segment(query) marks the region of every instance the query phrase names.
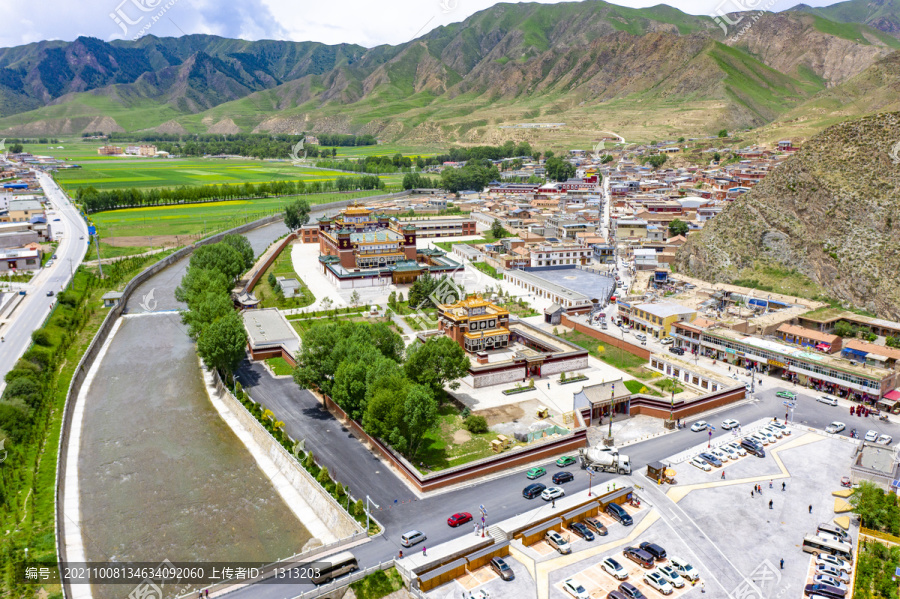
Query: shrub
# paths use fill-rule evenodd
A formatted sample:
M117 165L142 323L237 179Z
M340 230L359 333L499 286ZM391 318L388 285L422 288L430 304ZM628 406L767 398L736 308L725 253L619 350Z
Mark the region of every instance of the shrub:
M331 480L327 467L323 466L320 471L317 477L317 480L323 487L332 481Z
M68 306L73 307L77 306L78 300L76 294L70 291L63 291L57 295L58 303Z
M37 366L42 370L47 368L51 364L52 357L50 353L47 349L40 347L32 347L23 355L23 359Z
M44 329L38 329L32 332L31 337L34 344L46 347L52 346L52 342L49 335Z
M277 288L277 280L274 274L275 273L270 272L267 277L267 280L269 284L273 289Z
M464 421L464 426L470 433L477 434L488 433L488 425L485 417L476 415L469 415Z

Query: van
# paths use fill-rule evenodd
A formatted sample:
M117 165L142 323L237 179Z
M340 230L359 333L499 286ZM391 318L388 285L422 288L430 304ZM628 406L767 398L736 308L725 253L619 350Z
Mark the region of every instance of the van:
M401 544L405 547L410 547L425 540L426 540L426 536L421 531L413 530L408 532L401 535Z
M647 569L652 568L655 561L653 556L648 552L636 547L626 547L623 552L627 558Z
M629 526L633 524L633 519L626 511L626 510L616 503L609 503L606 508L606 513L619 522L624 526Z
M834 524L828 523L820 523L817 528L817 532L824 533L833 536L838 537L841 542L851 542L851 537L846 531Z
M760 443L748 438L741 439L740 445L746 452L761 458L765 458L765 451Z

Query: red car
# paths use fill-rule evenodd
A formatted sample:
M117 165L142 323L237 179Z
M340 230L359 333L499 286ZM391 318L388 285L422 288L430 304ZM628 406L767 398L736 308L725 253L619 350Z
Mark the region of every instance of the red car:
M447 522L449 526L454 527L464 524L473 520L471 513L466 512L458 513L453 515L449 518Z

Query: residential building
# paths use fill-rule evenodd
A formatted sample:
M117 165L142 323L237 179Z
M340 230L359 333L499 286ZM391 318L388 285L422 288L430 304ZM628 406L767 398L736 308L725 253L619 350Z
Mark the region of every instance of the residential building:
M828 353L835 353L840 351L842 346L842 338L836 335L827 334L815 330L788 324L782 324L776 330L776 336L785 344L808 348Z
M124 153L122 147L118 146L107 145L99 147L97 151L99 155L121 155Z
M636 329L650 333L657 338L662 338L670 335L672 324L678 322L689 322L695 319L697 315L696 310L674 303L665 302L661 303L646 303L632 306L627 321Z
M0 249L0 273L13 272L23 270L38 270L41 266L41 260L42 252L38 249Z

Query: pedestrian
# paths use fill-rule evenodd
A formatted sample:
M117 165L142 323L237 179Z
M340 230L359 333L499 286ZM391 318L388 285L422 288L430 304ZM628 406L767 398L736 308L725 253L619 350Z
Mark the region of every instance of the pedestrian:
M754 490L751 490L751 498L754 498L755 494L754 496Z
M705 593L705 583L703 582L701 582L701 593Z
M780 561L780 569L784 570L784 560L783 557Z
M769 508L770 510L773 509L773 500L770 499L769 504Z
M769 487L771 490L773 487L773 482L774 481L770 480Z
M204 591L200 590L198 592L198 599L202 599L203 597L203 592Z
M813 513L812 512L812 505L809 505L809 514Z
M721 474L721 479L725 480L725 471L723 470Z
M206 598L208 598L209 594L209 590L207 589L205 589L204 593Z
M401 549L399 552L399 559L403 559L403 552Z
M427 555L426 551L427 549L424 545L423 548L423 556L426 556Z
M555 499L554 497L551 504L551 508L555 509Z
M784 492L786 489L786 484L784 481L782 484L782 491Z

